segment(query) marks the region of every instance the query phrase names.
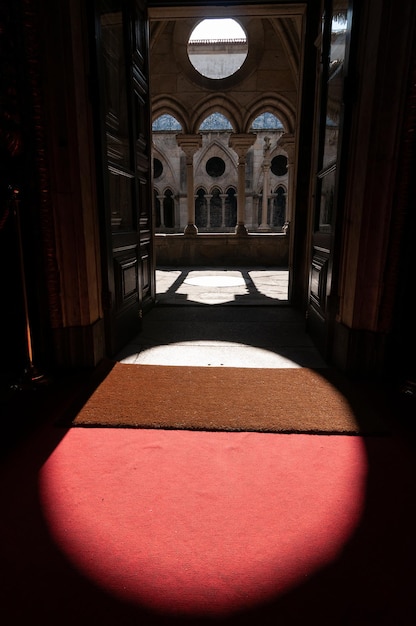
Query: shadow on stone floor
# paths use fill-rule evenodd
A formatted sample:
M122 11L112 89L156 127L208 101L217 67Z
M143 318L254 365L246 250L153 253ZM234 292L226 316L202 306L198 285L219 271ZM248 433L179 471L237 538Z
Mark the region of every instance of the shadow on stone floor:
M158 304L181 305L194 304L211 305L275 306L279 304L288 304L288 293L289 273L287 269L270 267L264 268L191 268L159 267L156 272L156 295Z

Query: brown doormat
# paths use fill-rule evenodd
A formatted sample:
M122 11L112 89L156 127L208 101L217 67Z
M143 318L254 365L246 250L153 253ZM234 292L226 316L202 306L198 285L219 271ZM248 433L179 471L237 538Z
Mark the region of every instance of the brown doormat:
M376 394L367 388L347 381L338 373L330 369L289 368L285 369L136 365L116 363L88 399L71 423L72 426L94 427L150 428L171 429L297 433L323 433L362 434L385 433L387 429Z

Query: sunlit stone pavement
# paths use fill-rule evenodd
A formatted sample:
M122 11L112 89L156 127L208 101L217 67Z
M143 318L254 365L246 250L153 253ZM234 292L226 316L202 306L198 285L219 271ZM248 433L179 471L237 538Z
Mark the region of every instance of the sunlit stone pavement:
M305 318L289 306L288 295L288 272L277 268L231 269L159 268L156 277L157 304L144 316L142 332L116 357L120 362L155 365L266 368L327 367L305 331Z
M214 268L210 269L204 268L199 269L181 268L161 268L156 271L156 289L158 302L162 304L172 304L176 305L192 303L207 304L245 305L274 305L288 301L288 270L277 268L261 268L251 269L247 268L229 269Z

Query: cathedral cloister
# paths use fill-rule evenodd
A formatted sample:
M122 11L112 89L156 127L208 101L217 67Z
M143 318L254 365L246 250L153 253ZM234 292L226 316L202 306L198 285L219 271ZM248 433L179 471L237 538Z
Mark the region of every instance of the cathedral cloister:
M150 12L150 56L153 147L153 180L156 257L158 263L211 264L217 260L288 266L290 237L296 202L295 182L296 176L298 105L300 96L303 13L299 9L280 7L266 13L260 5L233 10L233 19L243 34L235 38L231 30L225 36L216 30L210 38L192 37L202 23L211 21L196 8L156 9ZM223 9L220 17L228 18L227 10ZM272 93L270 85L279 86Z
M194 162L194 188L195 224L199 233L206 232L230 233L235 231L237 220L238 159L230 146L230 140L233 131L230 123L224 115L214 111L201 125L199 131L202 137L202 143ZM255 136L254 142L247 152L246 163L244 224L249 232L285 232L288 182L287 153L278 145L283 133L281 123L275 116L266 113L256 119L251 131ZM188 223L188 211L186 187L186 158L176 136L183 130L173 117L165 115L158 118L153 125L154 162L154 188L156 213L156 233L183 233Z

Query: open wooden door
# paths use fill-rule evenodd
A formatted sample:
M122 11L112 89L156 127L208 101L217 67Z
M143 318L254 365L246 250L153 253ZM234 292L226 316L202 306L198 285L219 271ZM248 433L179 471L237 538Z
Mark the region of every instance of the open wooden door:
M318 89L317 128L317 147L314 218L312 240L312 255L310 271L309 294L307 323L308 331L323 354L327 357L330 339L331 323L335 316L337 300L337 282L339 243L342 203L342 137L345 120L345 104L352 17L352 0L324 0L324 10L322 22L322 36L318 39L321 50L321 62Z
M155 276L152 237L151 148L148 50L148 30L145 0L96 0L93 30L96 84L93 91L96 95L97 133L98 140L97 153L101 159L99 166L100 210L102 231L103 279L103 304L105 313L107 353L113 355L140 331L143 311L153 304L155 292Z

